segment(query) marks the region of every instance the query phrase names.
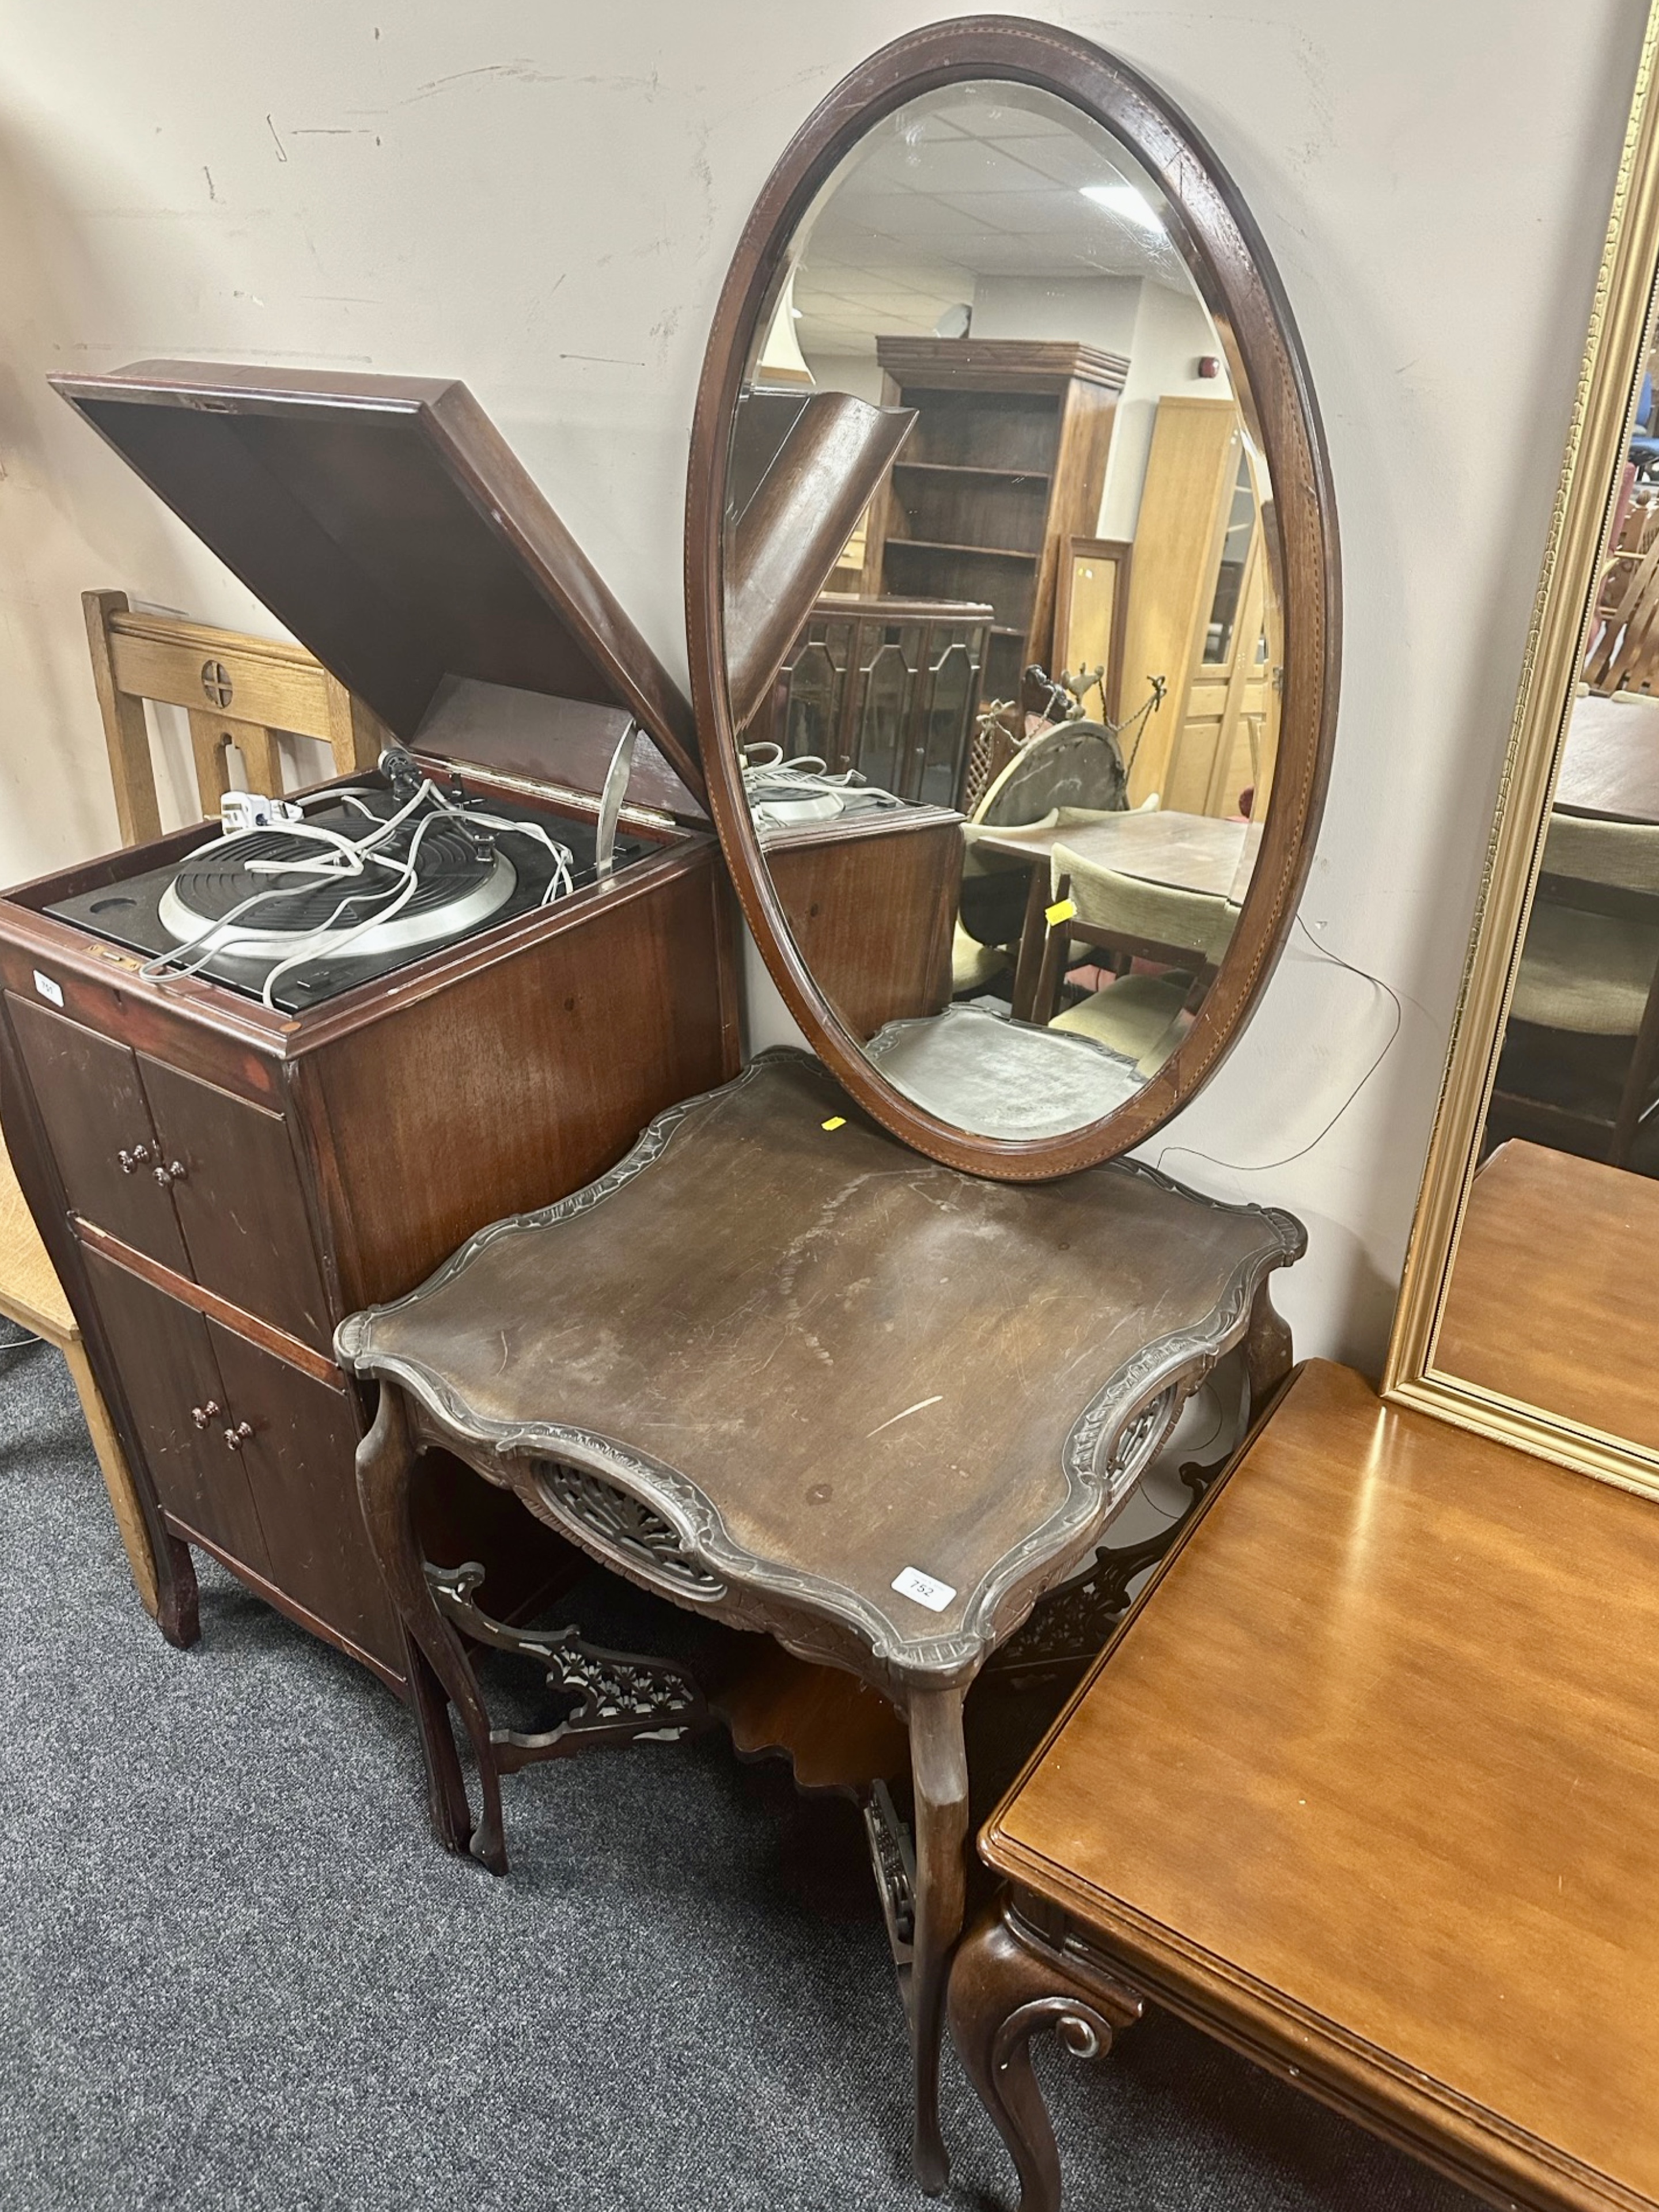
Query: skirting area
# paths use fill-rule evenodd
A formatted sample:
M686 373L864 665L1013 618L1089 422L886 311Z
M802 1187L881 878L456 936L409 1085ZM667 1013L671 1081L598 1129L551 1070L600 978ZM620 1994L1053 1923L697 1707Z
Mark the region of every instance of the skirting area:
M137 1602L67 1377L53 1352L0 1351L0 1695L4 1698L0 1950L0 2205L46 2212L453 2212L916 2211L925 2202L908 2182L904 2032L856 1822L840 1803L799 1799L781 1767L738 1765L720 1739L576 1759L510 1783L508 1880L442 1856L428 1838L411 1730L400 1705L365 1673L292 1628L210 1565L203 1571L203 1642L187 1655L167 1648ZM1173 2021L1151 2017L1103 2068L1043 2060L1075 2212L1464 2212L1473 2200ZM945 2103L957 2209L1012 2205L1012 2173L952 2057Z

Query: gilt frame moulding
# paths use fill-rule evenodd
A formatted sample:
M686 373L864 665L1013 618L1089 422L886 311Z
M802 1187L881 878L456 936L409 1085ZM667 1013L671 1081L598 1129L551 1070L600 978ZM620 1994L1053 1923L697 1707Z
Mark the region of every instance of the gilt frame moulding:
M1247 207L1210 147L1154 86L1084 39L1029 19L978 15L936 23L902 36L855 69L800 126L779 159L743 230L716 308L698 391L689 471L685 548L688 636L695 707L714 818L751 931L790 1012L815 1050L867 1112L915 1150L966 1172L1012 1182L1054 1178L1133 1148L1179 1110L1215 1072L1274 968L1311 859L1328 775L1340 657L1340 588L1335 504L1322 428L1294 320L1268 252ZM1257 867L1228 957L1187 1039L1137 1095L1102 1120L1058 1136L1019 1140L974 1135L934 1117L880 1077L813 980L794 943L753 832L739 769L725 664L724 492L731 425L750 338L775 296L798 223L843 158L877 124L919 97L952 84L990 78L1023 84L1060 98L1126 143L1165 195L1173 238L1214 321L1250 433L1267 457L1276 495L1269 555L1288 614L1279 775Z
M1651 1L1613 194L1583 356L1443 1084L1406 1260L1382 1385L1384 1397L1627 1488L1659 1497L1659 1453L1436 1369L1434 1356L1540 866L1547 824L1634 409L1659 270L1659 105L1654 81L1659 58L1659 0Z

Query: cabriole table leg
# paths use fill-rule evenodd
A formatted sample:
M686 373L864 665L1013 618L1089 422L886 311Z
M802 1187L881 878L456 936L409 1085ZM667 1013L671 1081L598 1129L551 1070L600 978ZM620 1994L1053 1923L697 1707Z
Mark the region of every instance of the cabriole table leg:
M1115 2033L1141 2017L1140 1999L1101 1974L1073 1972L1054 1954L1023 1942L1005 1911L988 1913L960 1945L951 1971L949 2002L952 2034L962 2058L1015 2164L1021 2186L1018 2212L1060 2212L1062 2180L1054 2137L1030 2062L1032 2035L1052 2027L1074 2055L1093 2058L1109 2051Z
M465 1647L433 1600L414 1523L411 1485L418 1455L410 1434L407 1408L397 1385L382 1381L375 1421L356 1452L357 1481L368 1534L410 1644L410 1690L428 1771L429 1803L439 1841L449 1850L470 1853L498 1875L507 1871L498 1767L488 1718ZM471 1832L465 1790L444 1702L453 1703L468 1732L479 1769L483 1817Z

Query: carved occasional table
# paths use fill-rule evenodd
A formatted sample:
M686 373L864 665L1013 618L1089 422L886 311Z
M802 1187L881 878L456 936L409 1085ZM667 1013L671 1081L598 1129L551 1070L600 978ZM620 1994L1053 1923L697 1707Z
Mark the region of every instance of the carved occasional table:
M968 1792L962 1702L973 1677L1046 1592L1085 1580L1104 1530L1218 1357L1243 1341L1256 1396L1287 1370L1289 1335L1266 1297L1267 1277L1300 1255L1304 1233L1287 1214L1208 1202L1139 1165L1119 1161L1056 1182L1018 1187L969 1177L913 1153L861 1114L808 1054L766 1052L733 1083L664 1114L610 1175L555 1206L481 1231L420 1291L341 1325L340 1357L382 1384L378 1418L358 1456L366 1518L407 1633L435 1826L444 1843L504 1868L498 1773L536 1748L490 1727L454 1619L492 1640L464 1575L441 1577L441 1608L412 1534L410 1476L423 1446L447 1448L621 1576L708 1618L771 1634L793 1654L846 1669L890 1698L908 1725L916 1847L878 1854L915 2040L917 2178L944 2185L935 2086L945 1973L963 1919ZM694 1717L695 1687L653 1701L649 1670L610 1654L601 1736L659 1733ZM444 1699L466 1726L480 1766L484 1815L475 1836Z

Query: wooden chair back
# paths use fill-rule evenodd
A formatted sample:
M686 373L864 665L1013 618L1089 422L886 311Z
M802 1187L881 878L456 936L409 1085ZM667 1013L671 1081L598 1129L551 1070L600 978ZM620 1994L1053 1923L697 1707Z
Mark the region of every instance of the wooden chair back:
M1651 694L1659 680L1659 500L1646 495L1629 501L1613 535L1613 548L1604 562L1595 617L1581 672L1590 691L1607 696L1622 690Z
M1027 743L1012 755L972 811L972 822L1004 827L1019 826L1040 820L1060 806L1105 812L1125 810L1127 777L1115 738L1105 726L1083 720L1058 724Z
M242 756L249 789L274 798L283 789L278 732L319 739L331 748L337 773L347 775L374 763L388 734L378 719L302 647L212 628L170 615L135 611L124 591L106 590L82 594L94 676L103 722L123 844L143 843L161 835L145 700L183 708L187 716L203 818L216 816L221 798L230 787L228 750L234 744Z
M1103 951L1124 968L1137 958L1181 970L1193 977L1188 1003L1196 1006L1216 973L1237 921L1238 908L1219 896L1162 885L1103 867L1061 842L1055 842L1051 858L1051 905L1031 1019L1045 1024L1053 1019L1072 944L1077 940Z

